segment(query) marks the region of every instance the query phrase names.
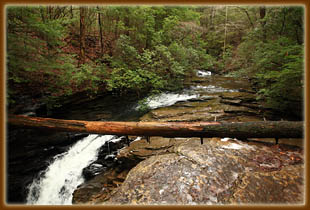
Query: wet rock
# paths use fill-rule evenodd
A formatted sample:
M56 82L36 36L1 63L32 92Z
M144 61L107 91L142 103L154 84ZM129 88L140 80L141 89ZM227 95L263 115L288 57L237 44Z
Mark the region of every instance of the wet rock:
M192 138L183 141L179 144L174 146L171 153L155 155L141 162L129 172L123 184L112 192L111 197L103 203L108 204L229 204L233 203L244 204L270 204L287 203L300 204L304 202L303 185L303 156L302 151L294 147L273 147L267 144L257 143L248 144L235 140L222 141L218 138L206 139L202 146L199 139ZM296 162L289 162L287 157L295 157ZM294 198L288 196L294 194Z
M142 160L135 160L123 158L120 158L111 168L107 168L107 170L100 173L93 178L85 182L79 186L77 188L73 193L73 197L72 204L97 204L106 200L109 199L111 192L118 187L119 187L126 177L131 168L138 164Z
M90 165L83 169L82 173L84 178L87 180L89 180L99 174L102 173L107 170L107 167L106 167L101 164L97 163L94 163Z
M222 106L224 112L228 113L232 113L247 114L251 114L255 115L258 114L257 110L252 109L242 106L225 105Z
M202 96L198 98L195 98L187 100L187 101L192 102L201 102L211 100L217 98L215 96L205 95L206 96Z
M237 180L235 184L236 186L231 196L225 202L235 204L245 203L249 204L253 203L260 204L266 204L270 203L275 204L304 204L304 177L302 176L304 169L303 165L291 165L280 171L274 171L270 173L264 172L245 173L244 175Z
M41 97L39 96L32 96L25 95L18 97L16 100L16 105L13 107L9 107L9 113L21 115L32 116L36 116L43 117L47 116L47 105L44 103L39 101L37 97Z
M222 99L231 100L242 100L242 102L251 102L256 101L256 96L257 95L246 92L224 92L220 94L220 96Z
M114 140L107 142L99 149L98 156L97 160L93 162L85 168L83 169L82 174L86 181L87 181L93 178L99 174L105 172L111 168L114 167L117 161L116 155L117 155L119 149L123 148L127 143L125 137L115 137Z
M177 104L173 106L160 108L151 111L145 115L140 119L143 121L167 121L165 122L172 121L189 121L187 122L196 121L211 121L218 120L222 119L226 121L230 119L234 119L240 116L255 116L259 114L259 110L240 105L242 104L236 105L232 105L221 103L219 99L217 98L211 100L202 102L195 102L189 101L181 104ZM235 100L241 101L239 98ZM259 120L263 119L261 117Z
M241 100L239 99L221 99L220 103L221 102L222 103L234 105L240 105L241 104Z
M172 138L155 137L151 137L150 139L150 143L147 142L145 138L138 141L135 141L131 143L129 147L126 147L119 151L119 153L117 156L118 160L120 158L134 159L132 160L138 159L143 160L151 156L155 155L164 154L170 152L175 144L177 144L176 141L177 141L181 142L185 140L181 137L180 140L176 140Z

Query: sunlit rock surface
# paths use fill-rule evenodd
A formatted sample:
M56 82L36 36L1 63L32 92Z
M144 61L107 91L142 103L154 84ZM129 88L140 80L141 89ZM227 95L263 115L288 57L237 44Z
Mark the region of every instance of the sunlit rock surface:
M129 172L123 184L114 190L105 204L206 204L277 204L282 203L299 204L303 204L304 199L303 166L303 155L301 150L296 147L282 146L272 146L268 144L256 143L249 144L234 140L222 141L217 138L209 139L205 139L203 145L200 144L200 140L192 138L187 140L182 139L173 147L173 151L169 148L170 152L154 155L147 159L141 162ZM171 146L172 140L166 139L164 145ZM142 155L142 147L138 147L135 152ZM158 144L156 148L161 148Z

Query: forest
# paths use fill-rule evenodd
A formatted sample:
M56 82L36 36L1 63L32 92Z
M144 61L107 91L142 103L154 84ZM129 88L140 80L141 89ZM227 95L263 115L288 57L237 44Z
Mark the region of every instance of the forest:
M7 106L10 113L17 113L20 106L24 103L23 98L28 97L32 104L44 104L48 111L61 106L67 97L82 95L91 99L107 92L122 96L130 93L140 97L144 95L180 89L184 87L184 81L192 76L196 70L208 70L215 74L248 79L257 93L257 100L263 101L271 108L283 113L297 109L301 119L303 106L304 68L304 8L300 6L232 6L228 5L213 6L87 6L47 5L49 6L10 6L6 8L7 23L6 27L7 77Z

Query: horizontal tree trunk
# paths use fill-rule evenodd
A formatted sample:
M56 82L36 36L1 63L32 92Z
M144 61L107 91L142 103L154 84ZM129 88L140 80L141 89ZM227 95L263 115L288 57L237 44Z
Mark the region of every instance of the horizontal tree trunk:
M69 120L65 120L48 118L30 117L18 115L10 115L8 119L9 125L21 126L25 128L37 128L50 129L58 131L65 131L72 132L117 135L153 136L174 137L219 137L244 138L303 138L304 122L280 121L239 122L119 122L89 121Z

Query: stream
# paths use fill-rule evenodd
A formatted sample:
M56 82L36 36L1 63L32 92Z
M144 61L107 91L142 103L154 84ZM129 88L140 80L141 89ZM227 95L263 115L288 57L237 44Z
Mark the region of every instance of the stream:
M153 96L144 99L144 105L137 103L135 99L128 97L126 100L111 96L107 96L106 98L96 99L86 104L77 104L64 111L57 114L56 117L64 119L89 120L146 121L205 121L257 121L273 119L277 117L262 112L261 105L256 102L254 93L248 81L240 79L236 79L214 75L210 72L204 71L197 71L197 75L185 82L187 83L185 90L174 92L168 92ZM121 141L122 137L107 135L89 135L76 142L68 145L62 146L63 150L57 150L48 157L44 157L45 168L38 168L36 174L27 173L28 179L24 181L26 198L25 200L27 204L52 205L68 205L72 204L72 194L75 189L86 180L83 176L83 169L91 165L99 168L103 166L95 162L103 146L109 146L109 142L116 142ZM21 167L23 164L21 160L17 163L13 157L9 162L9 169L15 165ZM44 150L52 150L57 146L44 146ZM142 106L147 108L147 111L141 111ZM13 172L9 170L9 176L14 176ZM109 155L113 157L109 147ZM14 149L9 146L9 152Z

